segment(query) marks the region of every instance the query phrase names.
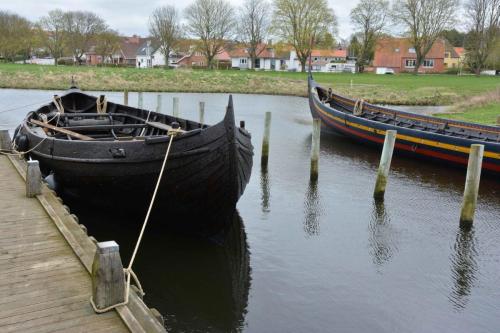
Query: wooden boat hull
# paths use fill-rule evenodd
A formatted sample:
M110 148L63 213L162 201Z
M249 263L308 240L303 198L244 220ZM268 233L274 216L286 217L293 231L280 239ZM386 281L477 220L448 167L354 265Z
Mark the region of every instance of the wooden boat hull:
M472 124L411 114L405 112L392 110L365 103L363 108L367 114L373 112L370 118L381 119L412 119L417 126L420 121L436 123L433 132L417 129L407 128L390 123L386 123L367 118L366 114L362 116L355 116L352 111L356 102L343 96L333 95L334 102L326 103L321 100L318 89L325 91L316 84L310 76L309 81L309 98L310 110L313 117L321 119L323 128L330 132L346 136L366 144L383 146L386 130L397 130L397 140L395 146L396 150L410 156L423 158L454 165L462 168L467 167L470 144L483 144L485 148L483 163L483 171L497 177L500 175L500 128ZM472 139L442 134L447 126L483 132L489 132L488 137L497 138L497 142L490 140ZM371 117L379 113L381 117ZM339 106L332 107L331 103Z
M222 217L233 213L238 200L243 193L251 174L253 151L250 134L244 129L236 127L231 99L225 118L217 124L187 131L174 137L166 168L161 181L154 208L155 215L164 215L167 223L189 229L195 229L204 234L212 234L221 228L227 219ZM53 173L57 183L64 189L90 202L100 201L113 209L123 209L127 206L144 213L151 199L170 137L166 135L155 135L135 140L88 141L45 138L34 131L27 117L18 132L17 137L26 136L28 143L26 149L33 149L29 154L31 158L38 160L44 174ZM162 119L169 116L156 114Z

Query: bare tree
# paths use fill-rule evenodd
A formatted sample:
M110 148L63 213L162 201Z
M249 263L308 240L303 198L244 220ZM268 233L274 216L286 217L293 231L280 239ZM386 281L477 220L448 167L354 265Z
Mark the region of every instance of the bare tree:
M100 33L108 29L103 19L91 12L83 11L71 11L64 13L64 28L67 34L67 46L72 53L76 61L81 64L83 55L84 55L92 40Z
M396 21L404 25L415 50L416 56L416 64L414 70L416 74L424 61L426 56L442 32L453 25L459 4L459 0L396 0L393 10L393 14Z
M57 9L49 12L47 16L41 18L38 25L39 27L39 34L41 38L43 46L47 48L52 56L55 60L55 65L59 64L58 63L58 59L63 56L65 48L65 41L67 37L65 29L64 30L65 25L64 14L61 10Z
M466 14L468 18L470 31L469 34L467 52L467 58L470 66L478 76L485 65L495 45L496 39L500 37L500 0L470 0L466 5Z
M274 0L274 19L273 26L278 35L293 45L296 51L297 55L302 67L304 73L307 60L311 53L312 42L316 37L334 29L336 24L336 20L333 10L329 8L326 0Z
M197 0L185 9L185 16L188 23L187 30L194 36L200 39L202 53L207 58L208 66L212 70L215 56L223 50L225 40L231 37L235 28L234 11L229 2L225 0Z
M248 51L251 61L251 68L255 68L255 63L256 59L262 52L266 48L258 46L268 37L271 20L269 10L269 3L265 0L245 0L245 1L240 9L239 18L239 26L238 28L241 40L249 44Z
M25 18L15 14L3 11L0 11L0 37L0 55L7 59L12 61L17 57L22 56L24 60L30 56L31 50L34 40L34 35L33 24Z
M379 35L387 24L387 16L389 12L389 2L385 0L361 0L359 4L350 12L351 21L358 32L358 41L360 44L356 54L357 60L358 71L363 73L365 64L373 59L375 45Z
M105 31L98 34L95 38L95 50L96 54L100 55L104 64L106 58L112 58L112 56L118 49L120 45L120 38L119 33L113 30L109 29Z
M150 34L160 43L160 50L165 59L165 68L169 69L169 57L170 53L177 45L182 35L182 31L181 27L179 14L177 10L174 6L163 6L155 9L149 19L149 28Z

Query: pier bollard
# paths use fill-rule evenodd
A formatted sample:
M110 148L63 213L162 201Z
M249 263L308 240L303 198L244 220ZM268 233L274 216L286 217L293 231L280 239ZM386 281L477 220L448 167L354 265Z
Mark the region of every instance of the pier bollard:
M125 298L125 276L122 263L119 252L119 245L114 241L96 243L97 247L92 266L92 296L95 306L99 309L101 309L124 302Z
M203 127L204 122L205 104L205 102L201 101L199 103L199 122Z
M474 218L478 194L484 150L484 145L478 144L473 144L470 149L466 179L460 218L460 226L471 226Z
M397 134L397 130L387 130L386 133L384 144L382 151L375 187L374 194L374 199L382 199L384 198L391 162L395 144Z
M266 168L267 168L269 155L269 142L270 138L271 116L271 112L266 112L265 115L265 126L262 145L261 163L261 167Z
M0 149L3 150L10 150L11 148L11 141L10 136L8 130L0 130Z
M128 106L129 93L127 89L126 91L125 89L123 99L123 104L127 106Z
M39 166L39 162L35 160L31 160L27 162L26 185L26 197L32 198L37 195L41 194L41 189L42 181L41 172Z
M321 119L317 118L318 119L313 119L312 145L311 148L311 160L310 177L310 181L315 182L318 180L319 170L319 158L320 146L321 124Z
M141 109L143 108L143 92L138 92L138 108Z
M156 112L160 113L161 112L162 102L162 96L163 95L159 94L157 96L157 103Z
M173 116L177 118L179 117L179 101L178 97L173 97Z

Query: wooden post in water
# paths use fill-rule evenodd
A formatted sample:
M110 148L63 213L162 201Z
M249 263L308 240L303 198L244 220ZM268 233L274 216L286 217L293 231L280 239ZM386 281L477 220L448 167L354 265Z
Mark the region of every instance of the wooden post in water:
M11 141L10 136L8 130L0 130L0 149L4 151L7 151L11 149Z
M397 130L387 130L386 133L384 144L381 156L374 193L374 199L382 199L384 198L391 162L395 144L397 134Z
M98 243L92 266L92 298L95 305L98 309L101 309L124 302L125 298L125 276L119 252L119 245L114 241L107 241Z
M311 157L310 180L315 183L318 179L319 171L319 159L320 145L321 123L321 119L317 118L318 119L313 119L312 145L311 148Z
M203 127L204 122L205 104L205 102L201 101L199 103L199 122Z
M262 145L261 163L261 167L266 168L267 168L269 156L269 142L270 138L271 116L271 112L266 112L265 115L265 126Z
M178 97L173 97L173 116L177 118L179 117L179 101Z
M474 218L479 187L484 149L484 145L478 144L472 144L470 149L467 172L460 218L460 225L465 226L471 226Z
M138 92L138 108L141 109L143 108L143 92Z
M124 96L123 104L127 106L128 106L129 93L128 90L126 90L125 89L124 94L123 98Z
M163 95L159 94L157 96L157 103L156 112L160 113L161 112L162 100L162 96Z
M39 166L39 162L35 160L31 160L27 162L26 185L26 197L32 198L37 195L41 194L41 179L42 181L41 172Z

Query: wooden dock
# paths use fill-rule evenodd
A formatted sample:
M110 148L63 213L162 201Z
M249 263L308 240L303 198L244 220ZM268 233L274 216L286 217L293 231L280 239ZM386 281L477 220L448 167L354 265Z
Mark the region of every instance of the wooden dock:
M76 219L62 203L55 193L43 185L41 194L34 198L26 198L25 172L26 163L18 158L0 155L0 332L165 332L156 311L147 308L140 297L135 291L131 291L129 303L102 314L95 313L89 301L92 294L91 270L96 247L95 241L87 236L85 228L79 225Z

